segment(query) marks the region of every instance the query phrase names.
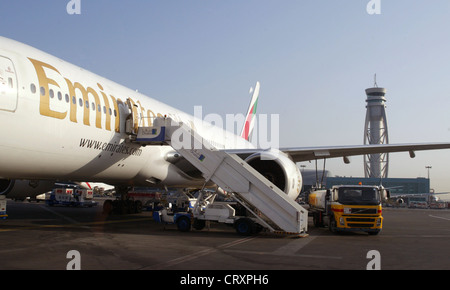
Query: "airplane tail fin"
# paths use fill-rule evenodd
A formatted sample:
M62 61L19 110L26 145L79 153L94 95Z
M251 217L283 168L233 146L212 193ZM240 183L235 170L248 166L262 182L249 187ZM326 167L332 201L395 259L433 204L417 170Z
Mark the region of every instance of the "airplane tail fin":
M245 122L242 129L241 133L241 137L249 141L253 130L254 125L257 106L260 87L260 83L258 82L257 81L255 88L251 88L250 92L251 94L253 89L253 93L251 101L245 118Z

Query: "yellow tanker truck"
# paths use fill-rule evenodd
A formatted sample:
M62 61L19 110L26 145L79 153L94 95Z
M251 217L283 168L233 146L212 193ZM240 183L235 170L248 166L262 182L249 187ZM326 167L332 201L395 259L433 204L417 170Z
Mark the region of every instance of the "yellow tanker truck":
M321 227L328 226L329 230L334 233L345 231L363 231L374 236L381 231L383 222L382 211L382 201L389 197L389 191L380 186L344 185L339 186L334 186L330 189L313 191L309 194L308 201L310 208L309 212L313 217L313 222L316 227Z

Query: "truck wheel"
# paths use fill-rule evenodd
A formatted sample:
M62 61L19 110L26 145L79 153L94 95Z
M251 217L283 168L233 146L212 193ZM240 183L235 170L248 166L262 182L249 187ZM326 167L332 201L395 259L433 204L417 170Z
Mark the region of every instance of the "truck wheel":
M235 228L237 233L240 235L245 236L249 236L253 234L254 232L254 222L251 220L247 218L242 218L238 220L237 220L235 224Z
M125 202L126 212L128 214L132 214L136 213L136 210L134 201L130 200L128 200Z
M198 230L202 230L205 226L205 224L206 224L204 220L202 220L194 219L193 225L194 229Z
M134 208L135 206L135 212L137 213L141 213L143 208L142 202L140 200L136 200L135 203Z
M329 222L329 228L330 232L332 232L334 234L338 233L336 222L334 218L331 218Z
M189 218L185 216L181 216L183 217L179 217L176 222L178 229L183 232L187 232L190 231L191 225L191 223L190 218Z
M315 227L323 227L324 225L322 215L319 213L313 213L313 223Z
M107 215L111 214L111 213L113 209L113 201L111 200L106 200L103 204L103 214Z

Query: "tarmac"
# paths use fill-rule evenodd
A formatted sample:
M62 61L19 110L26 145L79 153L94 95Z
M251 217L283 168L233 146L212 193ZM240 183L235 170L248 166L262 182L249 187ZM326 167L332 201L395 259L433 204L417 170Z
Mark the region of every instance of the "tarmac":
M374 237L362 232L333 234L325 228L315 228L310 220L308 227L308 237L296 238L265 233L248 237L239 236L232 227L221 224L211 224L210 228L199 231L179 232L174 225L164 225L153 221L150 211L138 214L103 216L101 204L93 208L51 207L41 203L7 201L8 218L0 221L0 270L64 270L77 267L82 270L210 270L238 271L255 270L261 271L284 270L363 270L370 269L393 270L450 270L450 210L390 208L383 209L384 222L383 231Z

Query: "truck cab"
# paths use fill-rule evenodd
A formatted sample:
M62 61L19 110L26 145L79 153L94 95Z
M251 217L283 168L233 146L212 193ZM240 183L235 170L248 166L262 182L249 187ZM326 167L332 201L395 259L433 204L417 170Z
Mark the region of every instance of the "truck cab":
M376 186L348 185L334 186L328 190L324 190L314 191L310 193L309 198L310 211L313 216L315 226L321 226L328 225L331 232L352 231L363 231L373 235L377 234L381 231L383 222L382 211L382 202L389 194L387 190L382 187Z

